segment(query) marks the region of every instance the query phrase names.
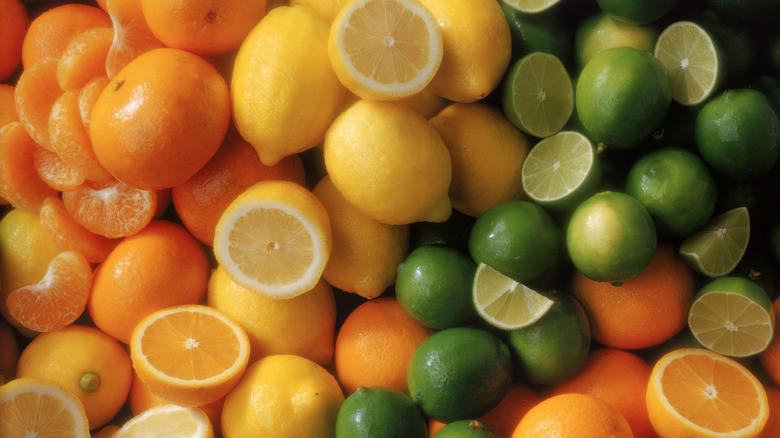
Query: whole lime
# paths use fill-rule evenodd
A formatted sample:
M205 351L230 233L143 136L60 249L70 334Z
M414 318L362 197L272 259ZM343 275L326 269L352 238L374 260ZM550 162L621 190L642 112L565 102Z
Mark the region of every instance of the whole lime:
M575 105L580 122L591 138L603 148L628 149L636 146L648 137L663 121L671 104L672 89L670 77L664 65L649 52L630 47L613 47L595 54L581 70L575 93Z
M453 209L449 218L443 222L434 222L420 221L409 224L410 236L410 250L425 245L442 245L451 247L468 253L468 239L469 233L476 219L457 210Z
M436 332L417 347L410 360L407 378L410 395L428 417L447 423L458 420L476 418L486 413L496 406L508 391L512 381L512 361L509 349L505 343L495 335L485 330L468 327L455 327Z
M628 194L614 191L605 191L596 194L582 202L572 213L566 233L566 244L572 262L576 269L592 280L617 283L636 277L651 264L657 245L657 233L651 216L640 202Z
M626 22L634 24L641 24L650 23L662 17L672 10L677 4L679 0L634 0L630 1L616 0L597 0L599 7L604 11Z
M772 169L780 157L780 122L774 109L764 94L754 89L732 89L724 92L705 103L697 117L695 125L695 138L700 153L706 162L718 173L736 180L754 179L764 175Z
M478 217L469 236L469 254L478 263L485 263L505 275L519 282L526 282L539 277L554 265L558 259L562 248L563 234L553 217L544 209L537 204L527 201L506 201L495 205Z
M402 309L414 320L427 327L439 330L452 327L466 325L475 318L476 314L472 301L472 285L477 265L468 255L449 247L434 245L424 245L413 250L398 266L395 288L396 297Z
M652 52L659 32L655 27L649 24L639 25L627 23L616 18L612 15L604 12L598 12L581 21L577 27L574 40L574 54L578 65L581 69L596 54L608 48L628 46L641 50Z
M398 437L421 438L427 437L427 425L422 413L414 401L407 395L397 391L377 386L373 387L360 387L346 398L339 408L335 424L335 438L352 437L393 438Z
M564 65L568 63L572 51L569 28L561 25L561 18L553 11L543 14L530 14L524 13L504 2L499 2L509 25L512 45L512 57L516 59L533 52L542 52L555 55Z
M481 421L477 420L459 420L447 424L432 436L436 438L497 438L498 436L490 427Z

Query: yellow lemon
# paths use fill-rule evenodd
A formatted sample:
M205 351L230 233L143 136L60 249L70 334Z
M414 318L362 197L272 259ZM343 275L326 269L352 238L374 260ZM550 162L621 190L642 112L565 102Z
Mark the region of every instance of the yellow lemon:
M350 0L290 0L289 4L294 5L299 4L307 6L318 12L328 23L332 23L332 22L343 6L350 2Z

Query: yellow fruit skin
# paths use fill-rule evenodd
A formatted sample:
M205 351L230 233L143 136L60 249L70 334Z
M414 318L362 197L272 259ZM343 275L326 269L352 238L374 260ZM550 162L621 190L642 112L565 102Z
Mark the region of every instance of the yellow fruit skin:
M340 109L345 90L332 69L327 52L329 24L316 12L306 5L275 7L253 28L238 51L232 77L231 92L235 125L243 138L255 147L262 162L267 165L273 165L286 156L306 150L320 143L326 130Z
M441 137L424 117L401 103L359 100L339 115L326 133L323 148L325 166L336 187L346 199L370 217L385 224L400 225L419 221L444 222L451 213L451 204L447 193L451 180L452 166L449 153Z
M508 23L498 2L491 0L420 0L432 13L438 22L441 34L444 53L439 69L429 85L429 89L440 96L456 102L473 102L485 97L498 86L509 65L511 54L511 37Z
M289 4L292 5L301 4L310 7L315 10L330 24L343 6L350 2L347 0L290 0Z

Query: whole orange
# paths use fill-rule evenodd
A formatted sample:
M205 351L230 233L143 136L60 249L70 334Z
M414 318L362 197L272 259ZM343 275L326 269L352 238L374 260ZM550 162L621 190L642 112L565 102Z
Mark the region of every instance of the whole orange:
M201 57L179 49L159 48L145 52L130 62L113 77L101 94L93 108L90 124L90 136L96 156L105 169L118 179L139 189L158 190L175 186L188 179L207 163L217 151L224 138L230 123L230 99L228 87L224 79L212 65Z
M0 83L9 78L17 69L20 66L22 57L22 45L30 20L27 10L20 0L0 0L0 8L3 12L0 16Z
M759 354L759 359L763 369L775 385L780 386L780 336L776 333L769 345L764 351ZM777 317L780 317L780 296L773 301L773 308Z
M780 432L780 388L769 386L765 386L767 396L770 410L768 419L759 438L776 438Z

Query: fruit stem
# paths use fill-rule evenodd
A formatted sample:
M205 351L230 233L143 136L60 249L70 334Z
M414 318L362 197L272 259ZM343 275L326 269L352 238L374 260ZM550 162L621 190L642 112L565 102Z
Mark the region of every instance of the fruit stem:
M85 372L81 377L79 383L79 387L84 391L88 393L94 392L99 388L100 384L100 380L99 376L95 373L91 372Z

